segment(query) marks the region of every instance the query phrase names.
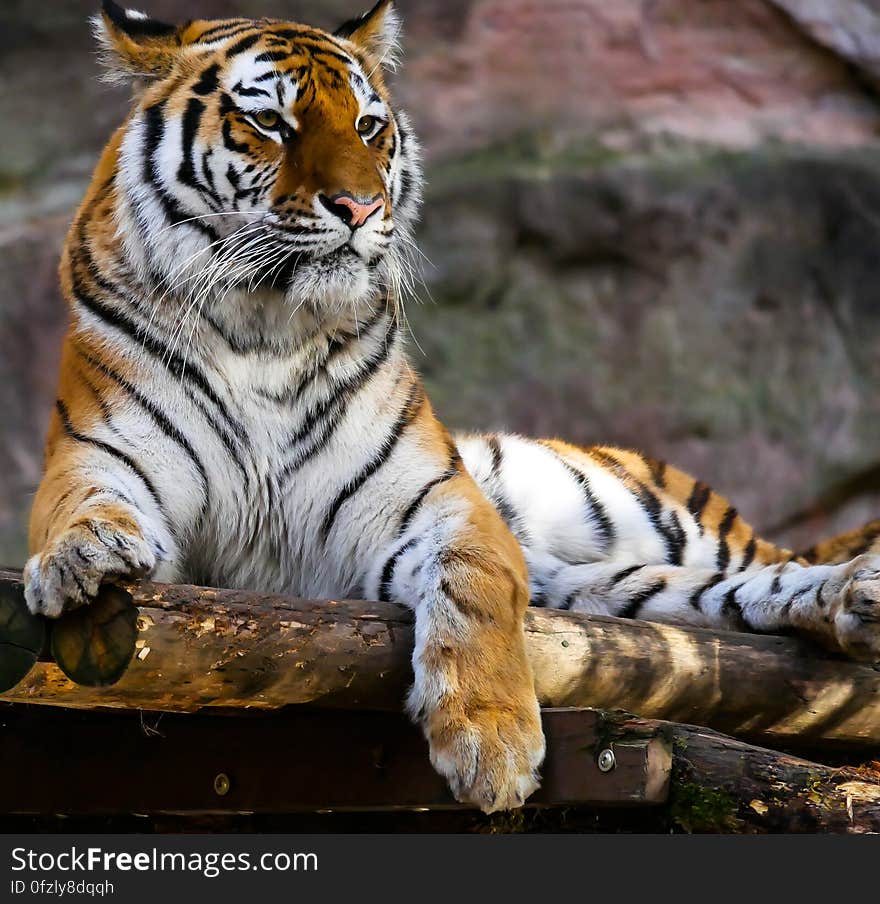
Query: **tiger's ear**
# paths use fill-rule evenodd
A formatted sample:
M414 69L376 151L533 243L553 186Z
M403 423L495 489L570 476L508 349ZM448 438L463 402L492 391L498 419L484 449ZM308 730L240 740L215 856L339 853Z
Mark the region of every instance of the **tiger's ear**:
M126 82L136 79L157 78L167 74L172 68L181 44L179 27L151 19L143 13L121 7L111 0L104 0L101 13L91 19L101 50L101 60L106 69L105 80L113 83Z
M397 67L399 50L399 40L402 30L402 22L394 6L393 0L380 0L370 10L359 17L346 22L334 31L334 35L351 41L388 68L393 69Z

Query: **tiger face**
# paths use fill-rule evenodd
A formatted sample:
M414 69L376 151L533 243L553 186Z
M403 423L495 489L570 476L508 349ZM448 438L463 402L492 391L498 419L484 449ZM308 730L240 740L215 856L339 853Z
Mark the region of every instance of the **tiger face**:
M418 203L418 151L404 115L393 110L382 69L393 62L399 24L390 0L381 0L369 13L340 27L334 34L285 21L235 19L166 25L106 1L95 25L108 57L110 79L132 78L137 85L135 106L122 131L118 168L124 190L121 234L143 273L203 304L241 303L251 296L280 293L289 304L316 309L354 305L399 287Z

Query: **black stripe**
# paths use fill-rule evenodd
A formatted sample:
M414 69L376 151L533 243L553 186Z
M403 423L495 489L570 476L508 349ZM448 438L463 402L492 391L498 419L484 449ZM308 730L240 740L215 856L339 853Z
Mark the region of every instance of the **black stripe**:
M414 176L408 169L402 169L400 175L400 192L396 203L401 207L404 207L414 187Z
M127 336L133 343L149 352L180 381L190 399L199 409L208 423L218 436L242 474L246 484L250 484L250 479L234 438L244 441L247 435L244 427L232 418L214 392L203 373L192 362L185 364L179 356L171 352L154 336L118 310L108 307L86 292L76 272L76 268L72 267L73 294L77 301L95 316ZM189 385L191 381L214 404L231 431L217 420L201 401L193 395ZM100 282L101 288L118 296L123 295L119 289ZM85 252L87 248L81 243L80 250Z
M72 439L78 442L92 446L101 450L120 461L138 477L148 491L167 524L170 523L162 500L155 486L150 479L131 457L124 452L105 442L78 432L74 428L70 420L68 409L62 400L58 398L56 405L64 431Z
M182 118L181 129L182 136L181 141L182 160L178 169L178 179L183 183L198 190L204 190L204 186L197 179L194 163L193 150L198 130L205 108L205 103L195 98L191 98L188 102Z
M662 521L662 505L660 499L650 490L645 486L631 477L637 483L637 489L632 493L646 513L653 527L661 536L666 547L666 559L669 564L680 564L681 557L680 538L674 531L669 531Z
M703 594L725 579L725 574L721 572L716 572L706 583L694 590L689 599L689 603L694 609L701 610L701 601Z
M218 408L222 416L228 420L235 433L243 438L247 435L243 426L231 419L206 377L196 365L190 362L185 364L182 358L168 349L160 340L121 311L100 303L84 286L75 266L71 266L72 291L79 303L93 314L129 337L136 346L141 346L163 362L165 366L181 380L184 370L188 371L194 383ZM132 302L128 292L105 278L93 260L82 227L79 231L79 242L71 264L80 263L101 290L111 297Z
M666 516L666 523L662 529L667 546L667 560L669 564L678 566L682 564L687 540L687 536L675 511L669 511Z
M98 370L116 383L150 415L154 422L165 435L183 449L190 458L200 475L205 493L205 505L208 501L209 483L207 471L200 457L190 442L157 405L147 398L134 386L126 379L108 366L80 349L76 351L94 368Z
M643 569L646 565L633 565L618 572L613 575L608 585L608 589L610 589L636 572Z
M493 434L486 438L486 442L492 456L491 473L493 480L491 490L486 494L497 510L508 527L522 542L527 536L514 508L506 496L503 485L503 476L501 472L503 465L503 458L499 438Z
M226 50L226 58L229 59L236 55L249 49L259 42L263 34L259 32L242 38Z
M616 534L613 523L608 514L606 509L593 492L588 476L564 459L557 455L560 461L577 482L581 491L587 511L587 521L596 523L601 539L601 547L604 552L608 552L615 541Z
M667 463L649 456L642 456L643 459L651 474L652 479L655 485L662 489L666 489L666 477Z
M451 479L460 473L462 465L459 453L450 438L449 442L450 452L450 459L447 469L422 487L405 510L395 536L399 538L405 534L417 512L430 492L441 484ZM390 600L390 587L397 560L421 538L415 536L405 543L392 554L385 563L382 569L379 596L380 600L386 601Z
M578 598L582 589L578 588L570 593L565 599L559 607L562 610L570 610L574 603Z
M666 563L672 565L681 565L683 556L684 543L686 538L677 515L674 511L670 511L667 518L668 524L664 523L662 503L658 496L644 485L636 481L638 489L632 494L645 511L654 528L662 537L666 550Z
M351 401L371 380L389 357L398 329L396 322L392 322L385 334L385 338L371 358L367 359L366 364L354 374L334 387L329 397L315 406L307 413L296 432L288 440L289 445L294 446L307 438L320 423L323 427L323 431L308 450L287 464L281 473L281 479L286 479L325 447L344 417Z
M226 171L226 176L227 180L238 195L241 182L241 178L233 162L229 162Z
M98 389L79 367L78 372L80 378L93 396L100 410L106 425L109 429L122 439L124 439L119 431L115 426L113 422L113 413L109 405L103 397Z
M336 334L330 338L323 356L314 363L298 384L291 400L293 404L299 401L307 390L313 387L319 375L325 372L328 365L348 348L356 339L361 345L370 338L373 331L386 315L386 309L377 304L375 311L358 331ZM387 351L397 329L396 328L386 330L383 338L383 348L379 349L378 359L368 365L365 376L375 372L375 367L387 358ZM342 388L334 392L337 397L346 389Z
M279 51L265 51L254 58L254 62L260 63L265 62L278 62L289 58L292 54L287 50L283 50Z
M271 34L276 37L286 39L296 39L300 45L306 42L323 46L328 44L342 52L347 52L345 46L326 33L307 26L288 26L272 30Z
M696 481L686 505L698 526L701 536L704 531L701 519L712 492L710 487L701 481Z
M228 118L224 118L221 130L224 146L229 150L235 153L244 154L249 153L250 149L246 143L237 141L232 134L232 121Z
M321 535L326 541L332 528L336 517L342 505L354 496L373 475L387 462L407 428L412 423L424 400L424 393L420 383L416 380L411 387L405 404L387 436L371 460L339 493L329 508L321 527Z
M730 551L727 539L738 513L736 509L730 505L725 512L720 523L718 537L717 568L720 571L725 571L729 565L730 559Z
M193 362L186 362L177 353L173 352L151 333L141 327L120 311L106 306L85 292L84 288L74 276L74 294L78 302L93 314L103 320L110 326L125 334L137 346L141 346L164 364L181 382L186 379L194 383L209 400L215 405L222 418L239 438L245 439L247 435L245 428L232 417L202 371Z
M590 447L585 450L589 457L603 465L624 483L633 479L631 472L615 457L601 448L597 447Z
M422 487L413 499L403 514L397 535L400 536L405 532L424 500L431 491L439 485L451 479L460 473L457 467L450 466L447 470L430 481Z
M663 522L663 509L661 501L645 484L636 478L628 468L612 454L600 448L593 447L587 450L588 455L611 470L629 491L644 510L653 527L660 535L666 547L666 560L669 565L681 565L686 537L676 513L672 511L668 517L669 524Z
M787 563L783 563L778 569L771 584L770 591L771 596L775 596L781 593L782 589L782 575Z
M667 579L662 578L632 596L623 609L616 613L616 617L623 618L638 618L638 614L645 602L646 602L666 589L667 585Z
M388 165L386 169L390 172L391 166L397 151L397 135L395 131L390 132L390 148L388 153L389 157Z
M212 94L218 89L219 85L218 75L220 67L218 63L214 63L203 71L198 81L192 88L193 92L199 95L204 96Z
M216 195L216 187L213 174L209 164L210 159L213 154L213 148L209 148L202 154L201 165L202 174L211 192Z
M743 558L738 570L743 571L747 569L753 562L756 552L756 541L754 533L752 533L744 551Z
M752 630L750 625L745 621L743 614L742 609L736 598L736 594L741 585L730 589L726 594L721 609L721 615L733 625L732 630L743 632L748 632Z
M496 435L491 435L486 439L492 458L491 469L492 475L496 477L499 475L502 464L502 455L499 441Z
M400 557L415 546L422 538L417 536L411 538L393 553L384 564L381 574L379 592L379 597L380 601L387 602L391 601L391 586L394 570Z
M174 225L185 225L208 236L213 242L219 237L214 228L199 219L192 220L192 214L184 211L178 202L161 183L161 179L155 160L155 153L159 148L163 139L165 126L164 115L164 100L144 110L145 131L144 142L143 179L149 185L160 202L166 218Z
M327 42L325 35L307 35L303 34L298 39L295 46L295 51L299 53L309 52L313 58L322 57L327 57L342 63L347 67L351 67L356 62L347 52L345 48L335 42ZM284 55L290 57L291 52ZM328 44L337 49L331 49Z
M209 42L212 38L216 40L216 36L230 30L246 28L250 30L254 28L254 21L241 17L236 17L224 20L204 30L197 39L199 43L205 41Z
M241 24L237 26L226 26L219 28L210 29L198 38L196 44L209 44L229 40L253 31L254 27L253 22L248 22L245 24Z
M233 93L237 94L244 97L256 97L261 96L271 99L271 94L263 89L254 87L245 87L240 80L232 89Z

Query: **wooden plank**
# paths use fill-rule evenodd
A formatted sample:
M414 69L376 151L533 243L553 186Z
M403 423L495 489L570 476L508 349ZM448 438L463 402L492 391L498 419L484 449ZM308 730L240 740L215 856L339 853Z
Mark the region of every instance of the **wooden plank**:
M234 718L211 714L95 713L17 706L5 710L0 736L0 814L275 813L324 810L388 810L404 808L460 808L428 761L427 746L418 730L400 714L298 710L275 713L242 713ZM617 737L611 742L617 765L607 773L600 770L596 758L606 743L600 715L592 711L558 710L543 713L549 750L541 787L528 805L582 805L601 806L662 804L667 798L671 758L668 745L658 732L641 732L634 738Z
M291 704L398 711L411 678L412 615L405 607L376 602L306 601L263 594L144 583L132 587L140 610L140 652L123 678L110 688L86 688L73 684L51 663L43 662L1 700L83 708L135 708L182 712L235 708L278 709ZM679 628L660 624L531 609L526 618L526 640L541 705L621 709L647 717L702 725L773 746L876 748L880 743L880 672L867 665L832 657L808 643L796 639ZM21 575L0 571L0 580L12 586Z

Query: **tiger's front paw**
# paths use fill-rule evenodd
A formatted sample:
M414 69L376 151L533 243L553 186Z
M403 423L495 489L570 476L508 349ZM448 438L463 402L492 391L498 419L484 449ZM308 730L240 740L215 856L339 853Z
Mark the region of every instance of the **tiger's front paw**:
M428 714L424 724L430 748L431 761L436 770L447 779L452 792L458 801L475 806L487 813L521 807L529 795L539 787L538 769L544 758L545 748L537 700L530 687L518 700L501 704L454 701Z
M86 603L95 596L102 582L117 577L140 577L153 572L157 562L156 552L133 521L127 518L120 522L97 518L84 518L59 535L40 553L30 558L24 569L25 597L30 612L51 617L59 617L64 610Z
M854 559L847 568L845 580L832 600L830 614L837 643L843 652L855 659L870 661L880 661L880 555L863 555Z

